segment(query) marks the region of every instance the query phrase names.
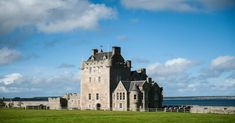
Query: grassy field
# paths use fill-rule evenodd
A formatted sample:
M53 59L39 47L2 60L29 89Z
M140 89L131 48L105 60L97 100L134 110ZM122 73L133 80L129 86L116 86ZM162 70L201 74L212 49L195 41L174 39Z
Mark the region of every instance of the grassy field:
M230 115L210 114L200 114L182 113L160 112L127 112L105 111L93 111L61 110L29 110L9 109L0 109L0 123L146 123L144 122L153 123L208 123L235 123L235 115Z

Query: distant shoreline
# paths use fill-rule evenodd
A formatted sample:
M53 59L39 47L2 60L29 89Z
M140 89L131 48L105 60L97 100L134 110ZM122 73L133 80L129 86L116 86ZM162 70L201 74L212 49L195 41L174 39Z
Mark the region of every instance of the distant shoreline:
M175 97L165 97L162 99L167 100L175 100L190 99L190 100L197 99L235 99L235 96L179 96Z

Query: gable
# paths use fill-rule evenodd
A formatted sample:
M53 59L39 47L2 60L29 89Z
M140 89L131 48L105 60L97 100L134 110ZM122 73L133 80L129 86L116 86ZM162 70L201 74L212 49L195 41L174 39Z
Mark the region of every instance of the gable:
M122 80L121 82L120 80L119 82L114 90L115 91L128 91L125 86L127 84L123 84Z

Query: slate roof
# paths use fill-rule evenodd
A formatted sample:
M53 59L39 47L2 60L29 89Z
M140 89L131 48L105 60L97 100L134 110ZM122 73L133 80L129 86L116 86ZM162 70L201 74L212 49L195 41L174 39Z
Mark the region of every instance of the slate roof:
M103 60L104 56L108 59L111 59L112 55L112 52L101 52L97 53L93 56L90 56L88 60L86 61L90 61L92 58L93 57L94 57L94 60L97 61Z
M140 86L144 86L143 85L145 82L145 80L141 80L139 81L121 81L127 91L134 91L138 90L139 85Z
M144 79L146 79L148 76L144 73L139 73L135 70L136 71L131 71L131 75L132 79L131 77L132 80L137 79L141 79L139 80Z

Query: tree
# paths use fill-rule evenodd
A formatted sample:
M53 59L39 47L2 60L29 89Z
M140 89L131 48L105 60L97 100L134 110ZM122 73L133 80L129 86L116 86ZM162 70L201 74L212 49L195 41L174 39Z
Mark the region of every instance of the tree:
M6 103L2 100L0 100L0 108L2 108L6 106Z

